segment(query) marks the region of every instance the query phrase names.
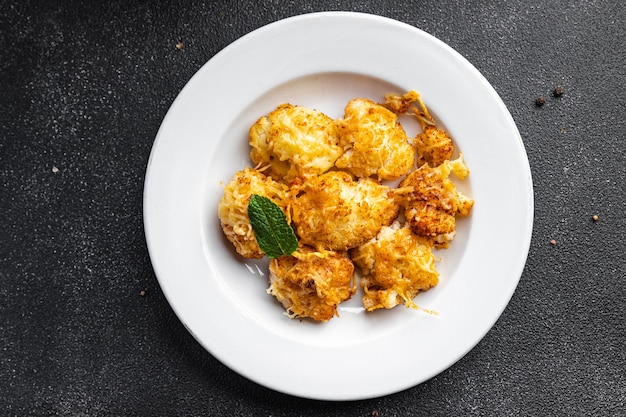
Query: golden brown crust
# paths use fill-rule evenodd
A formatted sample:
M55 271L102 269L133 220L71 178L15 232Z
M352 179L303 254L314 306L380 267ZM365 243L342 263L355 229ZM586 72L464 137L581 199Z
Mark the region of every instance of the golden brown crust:
M337 171L331 171L306 183L303 194L296 199L292 206L293 214L292 219L296 227L296 232L302 242L321 249L336 250L346 250L364 243L376 235L383 226L391 224L398 214L400 207L390 188L370 179L353 180L348 173Z
M319 321L328 321L336 315L339 303L349 299L356 291L353 262L343 253L335 252L315 253L312 248L301 247L295 256L283 256L270 261L270 286L267 292L275 297L283 306L290 317L309 318Z
M438 129L433 126L426 126L423 132L417 135L414 142L417 149L417 165L420 166L424 164L434 167L441 165L445 161L451 159L454 151L452 140L445 131Z
M408 113L411 108L413 103L421 99L420 98L419 94L413 90L411 90L406 93L402 95L390 93L385 95L385 101L382 105L391 111L398 114L404 114Z
M447 247L450 241L455 237L456 215L467 215L475 202L459 192L454 184L449 178L449 174L453 172L462 177L466 176L469 172L463 162L461 157L453 162L446 160L440 166L431 168L427 163L408 175L400 182L399 186L413 188L405 202L405 216L413 231L417 235L431 239L433 243L440 247Z
M363 273L360 284L364 291L363 304L367 311L371 311L382 308L390 309L397 305L404 304L408 306L415 307L412 300L418 293L429 289L438 284L439 274L435 267L435 258L427 242L414 235L409 227L402 227L396 221L393 225L383 228L375 238L361 246L350 251L350 257Z
M334 121L319 111L289 104L280 105L268 115L260 118L249 130L250 157L256 168L239 171L224 189L218 212L223 232L241 255L247 258L262 258L264 254L259 247L247 215L248 202L252 194L268 196L285 212L288 224L292 222L301 247L292 255L270 260L270 293L283 305L289 317L306 317L319 321L328 321L337 314L337 304L350 298L356 290L355 263L362 271L363 304L367 311L403 305L416 307L412 300L418 293L436 285L439 279L432 247L447 247L456 234L456 217L468 215L475 202L458 191L448 176L452 173L462 180L470 173L461 158L450 160L454 151L452 140L445 131L438 129L418 93L411 91L403 95L387 95L382 106L362 97L352 100L346 105L343 118ZM423 130L410 142L396 114L416 116ZM402 179L396 189L383 185L379 181ZM402 205L404 209L404 224L397 219Z
M268 174L278 180L282 180L288 183L297 178L307 178L324 173L333 166L336 160L343 152L338 143L337 128L334 120L319 111L289 104L284 104L279 106L267 116L262 117L250 128L249 141L251 147L250 156L255 165L268 168Z
M396 114L382 106L368 99L358 98L350 101L345 109L344 118L338 122L340 144L345 152L335 163L337 168L346 170L360 178L374 176L381 180L395 180L406 174L414 166L415 152L413 145L409 142L403 127L398 121Z
M228 184L224 188L224 194L218 206L218 215L223 232L239 254L245 258L262 258L265 254L259 247L247 213L248 202L253 194L263 195L269 198L285 211L290 202L290 194L287 186L275 181L256 170L246 168L237 172Z

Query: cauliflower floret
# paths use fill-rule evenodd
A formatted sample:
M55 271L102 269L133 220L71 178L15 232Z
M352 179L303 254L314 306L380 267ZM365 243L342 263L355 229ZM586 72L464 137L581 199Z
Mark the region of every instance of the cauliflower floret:
M467 216L473 206L474 201L457 190L454 184L449 178L451 171L462 180L469 175L469 171L461 156L454 161L447 160L437 167L433 168L426 164L410 174L400 182L399 187L412 187L412 192L406 194L405 207L405 216L414 233L420 236L428 238L438 247L447 247L454 237L456 232L456 216Z
M333 252L317 253L311 248L302 246L293 256L283 256L270 260L270 286L267 291L276 298L284 307L288 316L292 318L308 317L318 321L327 321L337 315L337 308L338 304L350 298L356 291L354 265L345 252Z
M398 121L396 114L382 106L364 98L358 98L350 101L345 108L344 118L338 120L340 143L344 150L344 154L335 162L336 167L347 170L356 176L362 178L376 176L380 180L395 180L406 174L413 167L415 155L415 147L409 142L403 127Z
M446 132L433 126L425 126L422 133L418 134L414 141L417 150L418 158L417 156L418 167L426 163L433 168L440 165L445 161L451 159L454 149L452 140Z
M357 246L369 240L377 234L382 226L391 224L398 214L400 206L392 189L368 178L361 179L357 182L347 173L340 171L329 171L329 172L309 181L304 184L303 192L292 205L293 214L292 218L301 241L319 249L344 250Z
M267 116L263 116L250 128L249 137L249 142L251 146L250 156L254 164L263 167L269 167L268 174L276 179L290 182L296 178L307 178L322 174L332 167L337 159L344 152L338 143L337 130L335 121L321 112L302 106L296 106L289 104L282 104Z
M414 235L409 227L401 227L399 222L395 222L390 226L383 227L377 237L361 246L350 251L350 255L354 263L360 268L363 276L359 282L365 293L362 299L363 304L367 311L371 311L382 308L390 309L397 305L404 304L408 307L416 307L412 300L421 291L427 290L438 284L439 276L435 266L436 259L432 252L431 247L426 241Z
M224 188L224 194L218 206L218 214L223 232L231 243L235 246L237 253L246 258L262 258L265 254L259 247L247 213L249 200L253 194L266 196L285 211L290 201L290 196L288 187L271 179L262 173L250 168L246 168L236 173L233 178Z
M414 108L413 103L417 101L421 102L420 94L413 90L411 90L406 93L402 95L391 93L385 95L385 101L382 105L390 110L395 113L400 114L406 114L410 109Z
M420 166L427 162L432 167L438 166L446 160L451 159L453 152L453 144L452 140L445 131L437 128L435 119L429 113L419 94L413 90L411 90L403 95L393 94L386 94L385 101L382 105L395 113L402 114L406 114L410 112L420 122L422 129L422 133L418 134L414 141L417 151L417 165ZM420 108L413 105L416 101Z

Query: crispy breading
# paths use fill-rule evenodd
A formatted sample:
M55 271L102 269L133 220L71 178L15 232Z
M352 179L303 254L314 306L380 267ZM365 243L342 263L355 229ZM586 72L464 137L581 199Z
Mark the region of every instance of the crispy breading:
M284 256L270 260L270 286L267 291L281 302L288 316L292 318L300 318L307 317L319 321L327 321L337 315L337 306L342 302L349 299L356 291L356 286L354 272L354 265L345 252L335 252L315 253L313 248L302 246L294 256Z
M363 275L360 281L360 286L364 289L363 304L367 311L371 311L382 308L390 309L397 305L404 304L408 307L416 307L412 300L421 291L427 290L438 284L439 276L435 264L436 259L428 242L412 233L411 229L406 226L401 226L399 222L395 222L390 226L383 227L375 238L357 248L350 250L350 256L353 261L360 269Z
M414 108L413 103L417 101L421 102L420 95L415 90L411 90L406 93L402 95L391 93L385 94L385 102L381 104L391 111L398 114L404 114L408 113L410 109Z
M265 255L258 244L247 213L248 203L253 194L262 195L269 198L285 211L290 201L289 189L286 185L277 182L256 170L247 168L237 172L228 184L224 188L224 194L218 206L218 214L223 232L231 243L235 246L237 253L246 258L261 258Z
M241 255L247 258L262 258L264 254L259 247L247 213L249 199L254 193L268 197L285 212L287 222L293 226L299 242L299 249L291 255L270 260L269 292L281 303L289 317L327 321L337 315L338 304L350 298L356 291L355 264L362 271L360 284L364 291L363 306L369 311L401 305L416 307L413 298L437 284L439 279L433 248L446 248L456 235L456 217L469 215L475 201L457 190L449 176L452 172L461 180L470 174L461 156L451 161L454 149L451 137L437 125L417 92L412 90L402 95L388 94L383 105L364 98L353 99L345 106L343 118L334 120L319 111L285 103L256 121L249 131L250 156L256 167L238 172L224 190L218 213L223 231ZM415 116L423 130L411 141L398 120L398 115L402 117ZM395 189L383 184L382 180L401 180ZM398 216L404 206L404 216Z
M415 139L414 143L417 149L417 165L420 166L427 164L432 167L440 166L444 161L452 159L454 149L452 140L446 132L433 126L428 125L423 128L423 132L418 134Z
M302 193L292 205L292 219L301 242L323 249L334 250L346 250L364 243L376 235L382 226L391 224L398 214L400 206L391 188L380 184L373 179L365 178L356 181L347 173L340 171L330 171L305 183Z
M453 161L447 160L437 167L431 168L427 163L408 175L400 182L399 187L412 187L412 192L405 195L405 217L415 234L431 239L433 243L439 247L448 247L450 241L454 238L456 231L456 216L464 216L468 215L475 201L456 190L456 185L448 178L452 171L458 178L463 179L470 175L461 155Z
M250 128L249 141L251 147L250 156L254 164L263 168L268 167L268 174L278 180L290 182L296 178L303 179L322 174L332 167L339 156L343 154L343 149L339 146L335 121L321 112L302 106L296 106L289 104L284 104L279 106L267 116L263 116Z
M338 158L335 164L338 168L347 170L359 178L375 176L380 180L395 180L406 174L414 165L415 149L408 139L404 129L399 122L396 114L382 106L364 98L358 98L350 101L345 108L343 119L338 120L340 145L344 148L344 154Z
M422 128L422 132L417 135L413 142L417 151L417 167L427 163L432 167L438 166L444 161L452 158L454 149L452 140L446 131L436 127L436 121L429 113L427 108L418 93L412 90L402 95L394 94L386 94L385 101L382 105L397 114L412 114L419 122ZM416 101L419 107L413 105Z

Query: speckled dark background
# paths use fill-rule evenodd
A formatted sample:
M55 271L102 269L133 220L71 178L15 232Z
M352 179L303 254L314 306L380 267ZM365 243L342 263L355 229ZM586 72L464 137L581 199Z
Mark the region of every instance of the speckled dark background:
M253 1L22 1L0 0L0 362L0 415L141 416L208 415L251 416L371 416L376 409L380 416L521 416L626 415L626 275L625 246L626 34L626 5L615 0L481 1L315 1L311 2ZM325 10L352 10L392 17L427 31L455 48L480 70L500 94L517 123L528 152L535 187L536 217L527 266L510 304L492 330L466 357L433 379L401 393L367 401L339 403L309 401L278 394L236 375L205 351L185 330L165 300L151 267L142 226L142 192L146 165L157 128L178 92L201 65L229 43L262 25L296 14ZM556 84L566 89L562 98L550 96ZM537 108L533 102L538 95L546 96L546 105Z

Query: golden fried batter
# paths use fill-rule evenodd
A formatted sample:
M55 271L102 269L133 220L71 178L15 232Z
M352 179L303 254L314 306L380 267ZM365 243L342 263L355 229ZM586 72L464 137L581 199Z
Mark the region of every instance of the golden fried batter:
M399 222L395 222L390 226L383 227L376 237L363 245L350 251L350 255L355 264L360 268L363 275L360 284L365 293L362 299L363 304L367 311L383 308L390 309L397 305L404 304L408 307L416 307L412 300L419 292L427 290L438 284L439 274L435 267L436 259L432 252L429 244L424 240L414 235L409 227L401 227Z
M446 160L451 159L454 150L452 140L446 132L436 127L436 121L429 113L419 94L412 90L403 95L391 94L387 94L383 106L395 113L400 114L406 114L411 113L419 121L422 128L422 133L418 134L414 141L417 151L417 165L420 166L427 162L432 167L438 166ZM416 101L420 108L413 105Z
M456 216L467 216L475 202L457 190L454 184L448 177L452 171L458 178L463 179L470 173L461 156L453 161L447 160L437 167L433 168L426 164L410 174L400 182L400 187L412 187L413 191L408 195L405 204L405 216L413 232L419 236L429 238L439 247L448 247L449 243L455 236Z
M239 171L224 189L224 195L219 204L218 213L224 233L244 258L260 258L265 255L259 247L247 213L248 203L253 194L266 196L283 209L299 240L299 249L291 255L270 259L269 292L282 304L289 317L327 321L337 315L338 304L350 298L356 291L355 264L362 272L360 284L364 291L362 302L366 310L389 309L401 304L416 308L413 299L420 292L436 286L439 280L433 248L446 248L455 236L457 216L468 216L475 202L457 190L449 177L451 172L462 180L470 174L461 156L451 161L454 149L451 137L439 128L417 92L412 90L402 95L388 94L381 105L364 98L355 98L346 105L343 118L334 120L319 111L284 103L267 115L259 118L249 131L250 156L256 168ZM409 140L397 116L415 116L423 132ZM396 189L380 183L384 180L402 179ZM404 218L397 216L404 206Z
M268 174L278 180L289 182L296 178L306 178L322 174L332 167L337 159L344 152L338 143L337 128L334 120L319 111L300 106L296 106L289 104L283 104L266 116L261 117L250 129L249 136L249 142L251 147L250 156L254 164L263 167L269 167Z
M293 318L308 317L318 321L327 321L337 315L337 307L340 302L347 300L355 293L356 289L354 274L354 265L344 252L327 252L323 254L315 253L312 248L301 247L294 256L284 256L270 260L270 286L267 292L276 297L286 310L287 315Z
M440 165L445 161L451 159L454 149L452 140L446 132L431 125L428 125L423 128L423 132L417 135L414 142L417 149L417 163L419 167L426 163L433 168Z
M253 194L263 195L269 198L285 211L289 202L289 191L287 186L277 182L257 171L249 168L243 170L236 173L233 178L224 188L224 194L218 206L218 214L224 234L235 247L238 253L245 258L262 258L265 253L259 247L247 213L248 202Z
M413 90L411 90L406 93L402 95L395 94L391 93L385 95L385 101L382 105L387 108L391 111L398 114L406 114L411 109L415 107L410 105L417 101L421 102L420 94Z
M358 98L350 101L345 108L344 117L338 121L340 144L345 152L335 163L336 167L347 170L360 178L375 176L380 180L395 180L406 174L414 166L415 149L408 139L403 127L398 121L396 114L382 106L364 98Z
M357 246L371 239L378 233L382 226L391 224L398 214L400 206L390 188L368 178L361 179L357 182L347 173L339 171L330 171L305 183L303 188L304 193L297 198L292 206L293 214L292 219L301 242L314 246L319 249L344 250Z

